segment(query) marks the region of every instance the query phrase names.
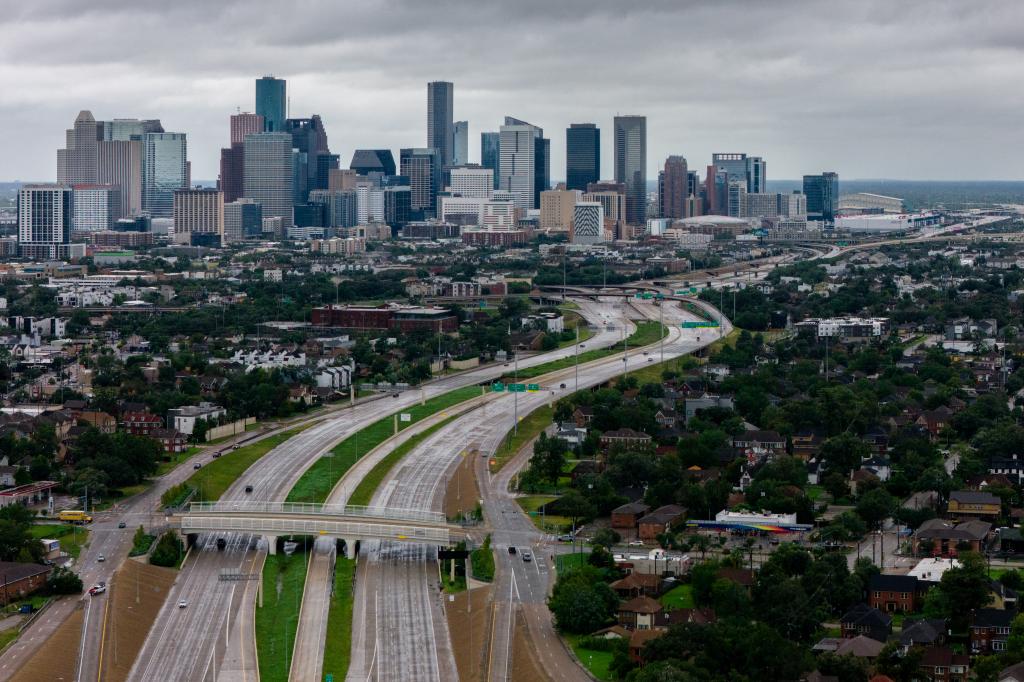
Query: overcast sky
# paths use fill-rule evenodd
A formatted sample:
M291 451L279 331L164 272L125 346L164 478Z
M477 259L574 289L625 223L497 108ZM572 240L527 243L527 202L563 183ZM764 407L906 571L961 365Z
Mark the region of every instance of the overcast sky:
M376 2L225 0L43 0L3 5L0 24L0 179L53 180L56 151L80 109L90 109L98 120L119 117L160 118L166 130L186 132L195 180L216 179L219 149L229 141L228 115L254 108L254 78L267 73L287 78L292 117L322 114L332 148L346 167L356 147L400 147L426 145L426 81L451 79L455 84L455 118L470 121L470 159L479 161L479 132L496 129L506 114L543 126L552 143L552 179L564 179L566 126L571 122L596 122L602 130L602 175L611 178L612 118L617 112L648 116L648 171L652 177L668 154L683 154L702 173L713 152L745 152L766 158L769 179L796 178L805 173L835 170L844 178L965 179L1024 179L1024 57L1024 3L1014 1L813 0L806 2L671 0L519 0L499 4L477 0L384 0Z

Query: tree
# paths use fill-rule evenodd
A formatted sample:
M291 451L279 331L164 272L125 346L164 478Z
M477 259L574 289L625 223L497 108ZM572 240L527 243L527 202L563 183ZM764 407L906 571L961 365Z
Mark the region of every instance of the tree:
M870 447L856 436L847 431L823 442L820 451L820 457L822 461L827 463L829 470L841 473L845 475L859 465L862 459L870 456Z
M950 620L954 629L966 629L972 612L987 605L991 600L988 577L985 562L981 555L975 552L965 552L957 555L961 565L945 571L938 585L929 591L925 604L925 613L931 617L943 617Z
M184 551L184 546L177 534L172 531L166 531L159 539L150 557L150 564L159 566L170 567L175 567Z
M570 519L574 530L577 527L581 520L591 518L596 514L596 510L592 504L576 489L571 489L556 501L555 506L559 512Z
M897 502L893 496L881 487L866 492L857 503L855 510L858 515L862 518L869 528L878 528L884 520L892 515L895 510Z
M1005 654L1007 658L1016 661L1024 660L1024 614L1019 614L1014 617L1011 626L1011 631L1007 640Z
M559 576L548 600L548 605L554 616L556 625L560 631L577 634L586 634L601 628L611 619L618 604L618 596L601 580L601 576L596 568L588 566L574 569Z
M55 595L78 594L82 592L83 588L83 584L81 578L76 574L70 570L63 567L56 567L50 574L47 579L47 589L50 593Z
M591 539L591 543L596 546L601 546L608 548L618 544L621 540L621 534L610 528L601 528L595 532Z
M568 445L564 440L557 438L550 438L542 432L534 444L534 451L530 461L530 468L543 480L548 480L553 486L557 486L560 477L568 460Z

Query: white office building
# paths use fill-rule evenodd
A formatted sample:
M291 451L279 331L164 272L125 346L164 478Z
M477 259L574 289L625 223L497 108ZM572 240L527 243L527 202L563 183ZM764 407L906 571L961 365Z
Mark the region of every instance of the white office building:
M450 169L450 184L447 191L464 197L481 198L487 199L491 197L493 192L493 170L489 168L484 168L477 166L464 166Z
M510 231L516 229L516 210L514 202L510 201L489 200L484 202L482 212L480 224L487 230L496 231Z

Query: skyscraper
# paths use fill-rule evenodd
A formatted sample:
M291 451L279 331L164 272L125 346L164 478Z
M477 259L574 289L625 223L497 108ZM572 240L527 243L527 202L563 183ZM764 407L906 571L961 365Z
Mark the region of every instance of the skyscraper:
M187 136L183 133L147 133L142 136L143 155L142 162L142 174L143 178L142 197L143 210L149 213L151 217L172 217L174 190L188 187Z
M219 184L219 188L223 191L225 203L232 203L244 195L244 142L240 144L234 143L229 147L221 149Z
M410 209L415 214L432 216L436 210L436 197L440 184L440 158L437 150L430 148L405 148L400 150L401 175L409 178L410 196Z
M255 99L255 113L263 117L266 132L283 132L287 113L286 81L268 75L256 80Z
M262 208L260 204L250 199L243 198L236 201L224 204L224 243L230 243L249 238L260 238L262 229Z
M667 158L663 170L659 176L659 201L660 217L674 219L681 219L686 217L686 200L689 194L688 171L686 157L673 155Z
M595 201L582 201L575 204L573 208L572 234L571 241L578 244L592 244L604 241L604 216L602 203Z
M19 251L22 256L34 259L55 259L61 257L64 246L70 242L70 238L73 209L72 189L68 186L56 184L23 185L18 194L18 239Z
M223 193L215 189L205 188L184 188L173 191L173 241L177 244L187 244L220 247L223 241L224 231L224 208Z
M473 165L463 165L450 169L448 191L463 197L484 198L490 198L493 193L493 179L491 169Z
M453 142L453 161L452 165L463 165L469 163L468 156L468 121L458 121L454 123Z
M115 221L121 218L120 210L120 188L113 185L87 184L73 185L73 209L72 232L95 232L111 229Z
M98 144L101 130L90 111L82 110L77 116L72 129L66 130L66 148L58 151L58 165L57 178L59 183L73 184L86 183L97 183L97 166Z
M500 129L500 154L499 169L501 176L500 189L512 192L516 208L531 209L539 207L539 192L547 189L549 174L549 165L547 170L543 166L549 162L550 142L544 139L542 129L529 123L507 116L504 124Z
M427 103L427 147L437 150L438 160L441 167L453 165L454 147L453 98L454 83L443 81L428 82Z
M838 174L834 172L825 172L819 175L803 175L803 192L806 197L806 207L808 219L829 222L833 222L837 211L839 195Z
M385 176L392 176L396 174L396 166L391 149L356 149L350 163L350 168L360 175L368 175L372 173L379 173Z
M249 134L244 140L244 196L261 204L263 218L280 218L284 228L292 226L293 188L292 136L285 132Z
M142 172L143 144L139 135L135 137L139 139L99 141L98 145L97 168L97 183L105 185L115 185L118 189L118 215L125 217L139 215L142 211Z
M499 189L501 180L500 173L500 133L496 132L483 132L481 135L481 166L485 168L489 168L493 171L494 189Z
M646 223L646 116L616 116L614 119L615 157L615 181L626 184L626 222L632 225L642 225Z
M98 123L100 141L118 141L141 140L141 136L147 133L165 132L159 119L115 119L108 121L103 121Z
M244 139L246 135L255 133L264 132L265 126L265 121L261 115L252 113L240 113L230 116L230 141L231 145L240 144L244 144Z
M585 191L589 183L597 182L600 178L600 132L594 123L572 123L566 132L566 189Z
M319 115L314 115L310 118L286 119L285 128L292 136L292 147L298 151L297 185L294 192L298 203L306 203L309 191L313 189L326 189L327 176L325 174L323 187L318 187L319 181L320 157L330 155L327 136L323 123Z
M766 162L760 157L748 157L746 160L746 170L747 192L752 194L767 193Z

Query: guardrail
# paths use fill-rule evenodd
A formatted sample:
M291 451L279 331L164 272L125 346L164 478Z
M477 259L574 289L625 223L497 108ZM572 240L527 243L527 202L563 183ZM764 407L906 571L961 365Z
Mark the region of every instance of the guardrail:
M447 526L435 528L431 527L402 526L397 524L364 523L348 521L274 518L263 519L229 515L225 516L206 515L186 516L181 518L181 528L183 532L208 531L233 531L275 535L290 535L294 534L325 535L343 538L365 538L421 542L443 545L449 544L449 530Z
M445 525L448 521L443 513L411 509L401 509L382 507L304 503L247 501L222 501L220 502L193 502L189 504L188 513L210 514L215 513L231 513L316 515L385 520L389 521L412 522Z

